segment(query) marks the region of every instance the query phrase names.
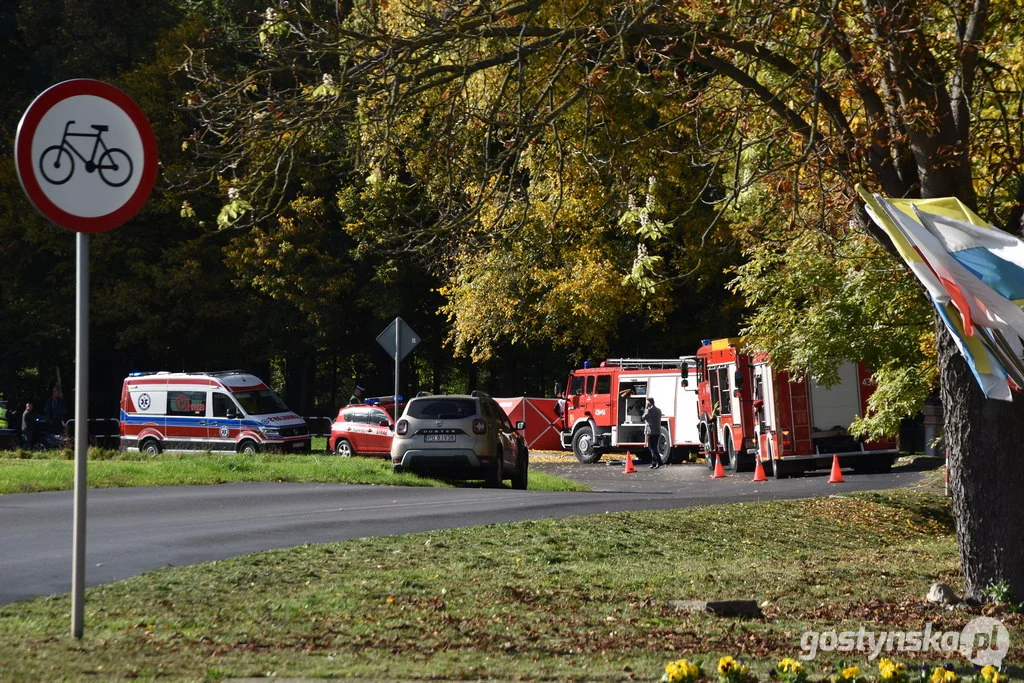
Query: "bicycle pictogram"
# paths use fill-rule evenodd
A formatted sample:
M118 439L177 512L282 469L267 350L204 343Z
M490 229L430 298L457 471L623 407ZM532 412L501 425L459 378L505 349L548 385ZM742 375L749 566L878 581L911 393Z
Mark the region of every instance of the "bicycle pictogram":
M52 184L60 185L68 181L75 171L75 155L83 162L88 173L98 172L99 177L110 187L121 187L130 180L133 172L133 165L130 157L124 150L106 145L101 136L110 129L107 125L92 125L94 133L81 133L69 131L75 121L69 119L65 126L61 142L45 149L39 159L39 167L42 177ZM95 139L90 156L86 158L72 143L71 138L91 138Z

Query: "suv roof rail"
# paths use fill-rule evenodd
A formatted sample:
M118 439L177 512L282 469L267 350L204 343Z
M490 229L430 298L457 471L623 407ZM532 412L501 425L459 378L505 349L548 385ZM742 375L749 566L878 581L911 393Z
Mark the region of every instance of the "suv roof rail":
M491 398L490 394L481 390L473 390L470 395L474 397L480 397Z

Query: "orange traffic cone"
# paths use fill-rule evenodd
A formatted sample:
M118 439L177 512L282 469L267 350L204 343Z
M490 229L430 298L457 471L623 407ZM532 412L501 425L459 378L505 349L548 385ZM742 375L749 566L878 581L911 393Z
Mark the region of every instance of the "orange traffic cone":
M625 467L622 473L626 474L637 473L632 459L631 452L627 451L626 456Z
M839 463L838 456L834 454L829 483L844 483L844 481Z
M767 476L766 478L765 472L760 460L756 460L755 473L752 482L760 482L767 481Z
M716 454L715 459L715 464L714 473L712 478L725 478L726 475L720 461L719 457Z

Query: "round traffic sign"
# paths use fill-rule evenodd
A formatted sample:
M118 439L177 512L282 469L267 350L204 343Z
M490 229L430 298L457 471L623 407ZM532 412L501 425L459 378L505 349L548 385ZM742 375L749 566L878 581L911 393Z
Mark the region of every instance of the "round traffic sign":
M30 200L48 218L62 227L80 232L102 232L122 225L140 210L152 190L157 174L156 142L147 118L135 102L119 89L103 82L87 79L75 79L56 84L39 95L26 110L19 124L15 145L15 161L20 182Z

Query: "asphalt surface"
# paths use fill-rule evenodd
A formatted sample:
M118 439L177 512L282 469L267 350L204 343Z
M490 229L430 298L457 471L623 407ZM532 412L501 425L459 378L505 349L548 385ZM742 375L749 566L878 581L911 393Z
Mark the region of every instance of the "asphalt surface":
M196 564L276 548L468 526L630 510L672 509L696 505L796 498L914 485L922 472L897 469L889 475L845 475L845 483L828 484L828 472L779 481L753 482L750 473L712 480L705 465L672 465L653 471L640 463L635 473L625 474L622 460L585 465L572 461L531 463L531 468L583 482L594 492L553 492L471 488L433 488L284 483L252 483L199 486L110 489L90 489L87 493L86 534L86 586L93 586L132 577L162 567ZM0 495L0 604L70 591L72 559L72 491Z

